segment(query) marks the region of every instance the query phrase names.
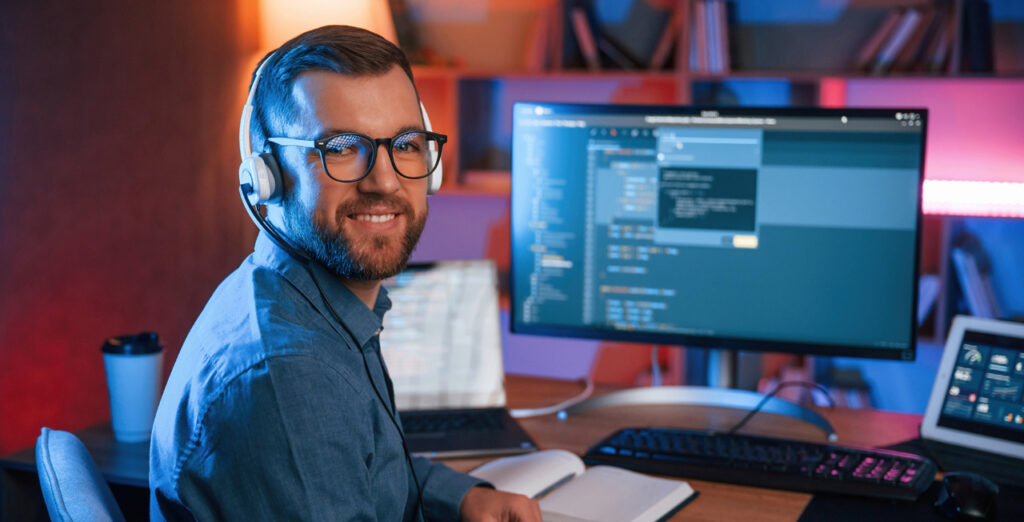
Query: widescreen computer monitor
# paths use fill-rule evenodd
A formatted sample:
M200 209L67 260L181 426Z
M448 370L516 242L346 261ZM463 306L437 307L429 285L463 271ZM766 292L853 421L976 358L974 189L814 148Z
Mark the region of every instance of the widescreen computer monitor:
M915 353L916 309L926 111L922 109L723 108L517 103L513 107L512 178L512 330L517 333L604 339L702 347L913 360Z

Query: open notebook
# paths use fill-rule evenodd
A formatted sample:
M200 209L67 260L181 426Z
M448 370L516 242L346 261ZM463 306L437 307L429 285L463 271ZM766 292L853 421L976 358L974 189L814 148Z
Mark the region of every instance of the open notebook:
M394 305L385 318L381 341L382 352L393 381L396 401L410 450L414 454L438 457L521 453L536 450L536 445L508 413L505 401L496 268L491 260L468 260L412 265L400 274L383 282Z

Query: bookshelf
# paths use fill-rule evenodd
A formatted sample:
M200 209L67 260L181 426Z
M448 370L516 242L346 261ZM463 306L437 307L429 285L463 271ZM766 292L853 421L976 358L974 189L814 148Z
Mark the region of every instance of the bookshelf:
M640 22L656 37L648 39L650 59L639 59L637 51L623 50L639 62L633 69L616 68L616 61L599 52L600 70L587 65L572 23L584 20L595 26L594 0L529 0L516 7L495 1L484 23L499 24L503 18L516 22L520 36L512 39L508 26L492 31L520 47L512 48L480 39L481 27L463 31L474 41L463 44L479 58L456 56L439 61L445 65L415 66L414 72L420 93L436 127L450 136L444 155L447 174L443 190L452 193L503 193L509 184L500 180L508 174L512 103L518 100L648 104L841 106L847 104L847 85L870 83L873 78L908 79L949 78L955 56L950 48L941 71L910 67L882 68L870 64L877 61L871 40L886 40L885 25L896 25L913 12L922 26L926 20L931 27L918 28L917 43L925 54L936 31L974 0L852 0L830 23L766 25L736 23L735 0L669 0L662 2L632 2L655 5L662 9L644 18L631 11L627 21L642 19L627 28L635 33ZM709 10L713 7L730 22L725 30L726 63L713 72L693 58L694 34L709 34L709 27L697 31L701 5ZM607 29L610 38L621 48L623 27ZM985 76L1024 77L1024 69L989 73ZM761 54L789 55L762 61L751 48L762 48ZM606 27L592 27L590 37L599 42ZM829 64L803 58L808 55L831 57ZM450 23L443 26L445 34L459 34ZM422 34L438 34L438 29L425 27ZM671 52L664 53L665 40L671 40ZM651 60L665 65L652 71ZM896 55L914 53L896 48ZM1019 35L1024 35L1024 23L1019 23ZM1008 45L995 45L1005 53ZM449 41L449 52L457 47Z
M536 22L527 25L523 14L514 17L532 38L545 33L545 43L519 39L527 49L504 49L520 56L519 60L507 58L482 63L456 58L441 66L415 66L414 72L420 92L437 129L451 136L444 154L446 177L440 196L469 210L485 200L488 205L507 205L510 183L511 106L514 101L662 104L784 106L898 106L927 105L933 107L929 132L929 156L926 163L930 178L972 180L976 172L985 172L986 181L1024 182L1015 166L1024 165L1024 156L1007 143L1024 139L1024 128L1012 129L1024 114L1010 102L1024 97L1024 21L1017 21L1009 33L1004 22L995 37L1011 35L1006 41L995 40L999 61L1012 65L983 75L944 71L902 70L879 73L869 68L855 68L856 57L886 18L910 9L945 9L960 2L953 0L849 0L846 12L829 23L808 27L785 23L777 27L735 25L730 27L731 58L727 73L696 70L678 56L670 56L662 69L636 68L628 70L606 67L592 71L580 60L575 68L564 59L560 68L552 68L550 57L555 37L538 29L537 25L553 23L543 13L562 8L562 2L531 0L527 6L535 11ZM936 276L947 287L946 262L949 258L948 218L941 215L926 215L923 225L921 274ZM926 341L945 337L945 288L921 334ZM673 14L681 20L688 18L694 0L673 1L654 30L660 37ZM680 29L672 45L689 56L689 33ZM752 48L759 45L764 53L789 53L789 57L760 62ZM798 63L807 52L819 53L830 61L819 59ZM836 45L810 45L833 34ZM527 61L549 52L543 67ZM499 267L508 268L507 252L496 256ZM968 111L987 119L987 124L968 120ZM503 223L495 222L494 231L507 226L507 214ZM962 150L977 151L978 157L966 157ZM502 243L491 236L486 241Z

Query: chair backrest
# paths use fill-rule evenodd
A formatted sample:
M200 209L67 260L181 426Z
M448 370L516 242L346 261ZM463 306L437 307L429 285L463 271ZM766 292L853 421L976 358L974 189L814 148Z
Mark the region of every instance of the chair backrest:
M43 496L51 521L125 521L124 517L119 508L108 485L103 478L84 444L71 433L43 427L36 443L36 461Z

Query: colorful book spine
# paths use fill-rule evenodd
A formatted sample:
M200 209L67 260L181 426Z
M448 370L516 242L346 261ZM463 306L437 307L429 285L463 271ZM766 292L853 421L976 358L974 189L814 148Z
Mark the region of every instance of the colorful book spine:
M594 71L601 69L599 53L595 37L587 17L586 9L580 6L572 8L571 15L571 21L578 44L585 61L588 69Z

